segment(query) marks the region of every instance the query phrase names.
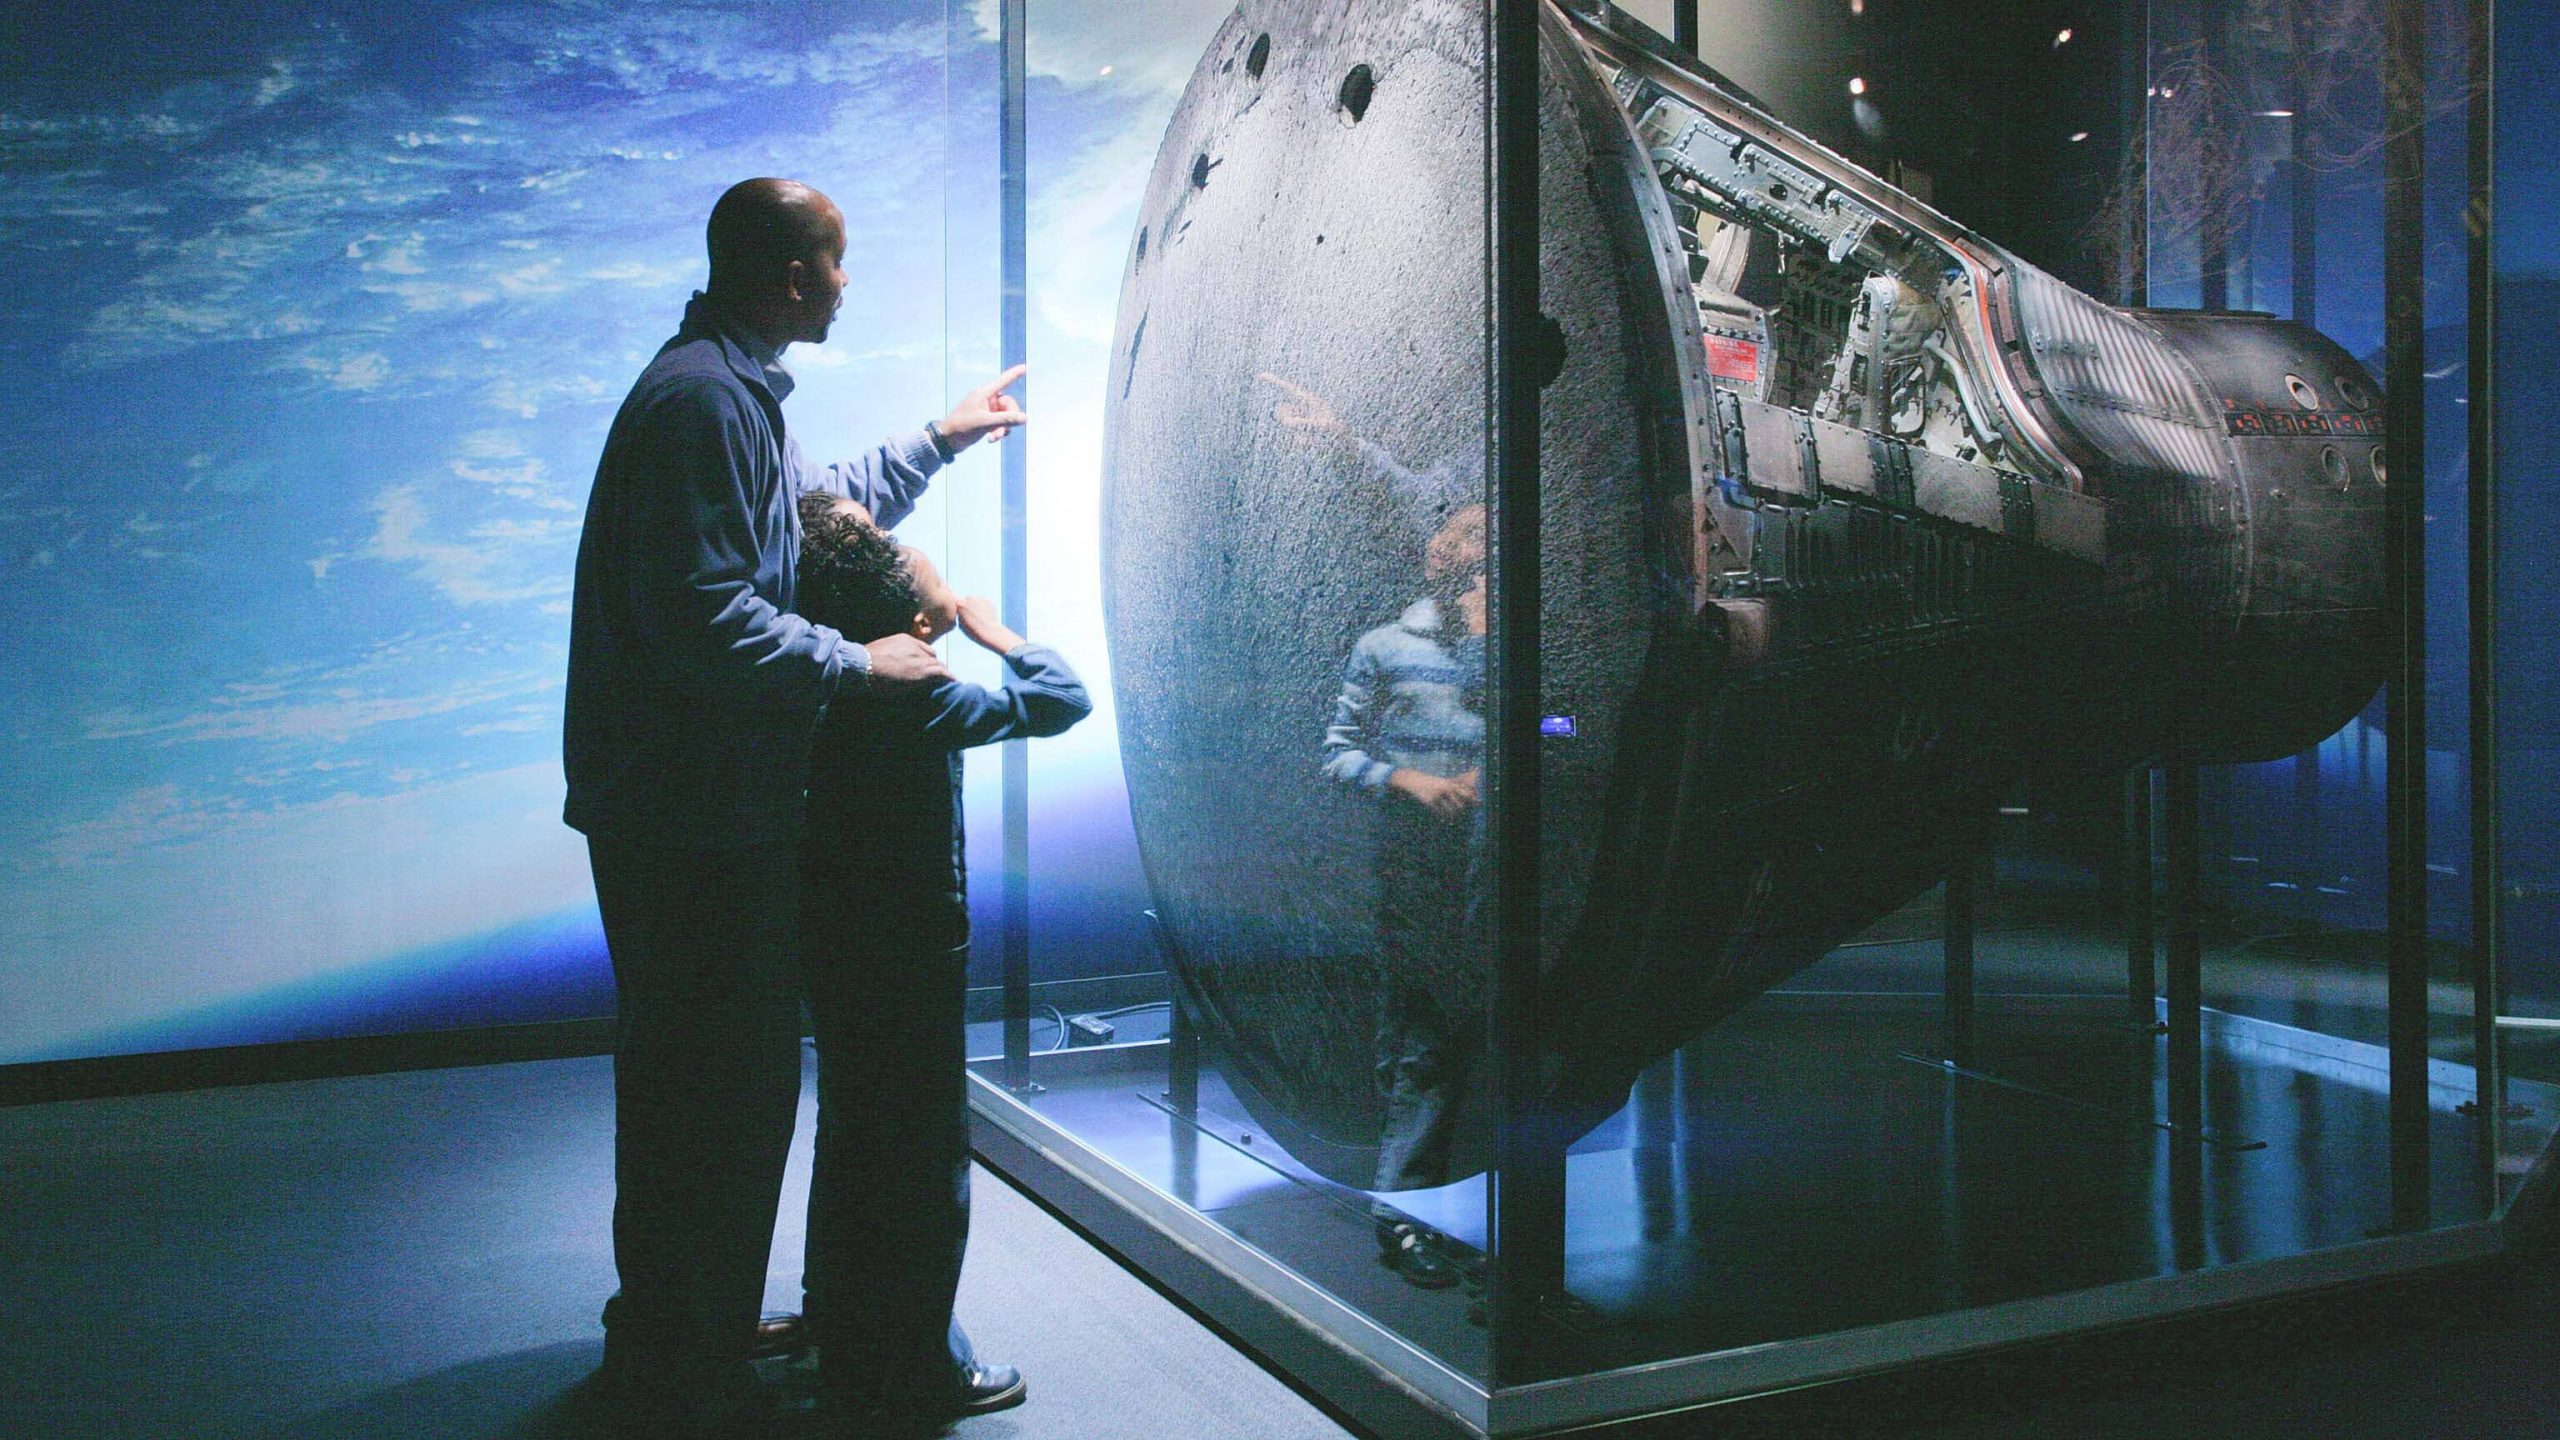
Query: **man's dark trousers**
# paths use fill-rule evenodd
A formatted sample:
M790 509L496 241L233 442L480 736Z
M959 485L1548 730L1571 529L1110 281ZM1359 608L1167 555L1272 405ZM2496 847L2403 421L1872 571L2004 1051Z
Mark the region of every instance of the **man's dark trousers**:
M833 870L822 862L810 866L804 902L804 970L819 1054L818 1119L808 1216L804 1311L830 1383L879 1391L946 1383L955 1364L952 1312L968 1234L970 1170L965 1085L966 920L928 901L921 915L876 892L877 879Z
M664 1393L671 1404L713 1415L745 1395L785 1165L797 1111L800 1075L799 885L796 841L715 849L666 847L595 836L590 858L617 986L614 1251L621 1289L606 1306L607 1367L643 1391Z

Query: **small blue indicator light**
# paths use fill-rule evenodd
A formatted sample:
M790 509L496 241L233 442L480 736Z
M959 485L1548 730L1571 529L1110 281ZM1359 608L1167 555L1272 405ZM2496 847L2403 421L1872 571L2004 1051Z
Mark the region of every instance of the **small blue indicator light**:
M1571 715L1548 715L1541 718L1539 728L1542 736L1573 737L1578 736L1578 725L1575 717Z

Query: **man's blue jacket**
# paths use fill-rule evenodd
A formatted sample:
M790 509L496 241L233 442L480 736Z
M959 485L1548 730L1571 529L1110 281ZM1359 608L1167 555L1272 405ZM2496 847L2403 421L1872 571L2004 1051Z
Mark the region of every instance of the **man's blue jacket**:
M679 331L643 371L612 423L591 492L577 561L564 725L565 822L597 839L692 849L793 841L802 832L809 741L838 690L864 683L869 658L861 645L793 613L801 490L824 490L864 502L884 528L905 517L941 461L922 430L848 462L814 470L804 462L779 407L792 382L754 337L697 294Z

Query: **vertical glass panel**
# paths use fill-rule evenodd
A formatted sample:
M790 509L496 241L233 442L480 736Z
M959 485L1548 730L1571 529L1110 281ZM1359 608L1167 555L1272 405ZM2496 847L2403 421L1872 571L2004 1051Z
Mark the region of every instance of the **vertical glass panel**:
M2279 313L2345 352L2263 352L2216 384L2265 389L2264 436L2233 428L2230 442L2248 478L2253 613L2309 592L2288 568L2320 551L2344 561L2336 529L2320 540L2315 511L2347 520L2362 492L2378 524L2383 497L2382 394L2389 385L2423 387L2424 438L2393 436L2390 481L2422 489L2423 528L2407 577L2424 606L2425 681L2398 702L2423 718L2422 895L2423 1007L2429 1050L2423 1144L2390 1134L2388 1103L2391 893L2387 793L2392 699L2370 686L2380 675L2340 650L2331 674L2363 677L2364 707L2341 728L2281 760L2246 744L2203 771L2195 847L2203 940L2205 1162L2194 1201L2202 1260L2215 1264L2340 1243L2417 1219L2393 1210L2392 1166L2421 1167L2431 1223L2460 1223L2489 1213L2475 1091L2469 855L2465 381L2466 7L2425 6L2417 263L2391 274L2385 52L2379 26L2348 42L2299 6L2270 25L2226 5L2155 6L2147 105L2154 197L2196 234L2190 246L2154 227L2153 299ZM2402 282L2424 305L2423 363L2392 374L2384 352L2386 306ZM2161 831L2162 858L2191 838ZM2393 642L2386 628L2372 654L2387 664ZM2377 580L2384 553L2367 549Z
M2534 335L2560 315L2560 182L2541 145L2560 115L2560 97L2535 79L2548 40L2532 9L2515 5L2497 10L2492 253L2496 315L2490 467L2494 510L2494 660L2488 681L2494 712L2495 839L2502 1063L2509 1084L2499 1116L2502 1140L2499 1169L2509 1193L2539 1158L2560 1108L2524 1090L2560 1080L2560 705L2560 618L2554 615L2548 558L2560 542L2560 356Z
M948 76L939 145L953 160L942 195L946 275L944 392L953 398L1001 373L1000 296L1003 277L999 126L1002 56L996 12L956 2L943 6ZM1000 995L1006 883L1002 751L986 747L964 757L963 812L970 925L969 1055L999 1054L1004 1042ZM1024 435L991 442L965 465L955 466L937 482L948 516L941 562L954 590L965 596L1002 597L1007 527L1002 501L1007 448L1025 443ZM941 647L955 674L985 686L1002 682L1001 661L964 641ZM1011 391L1027 405L1038 400L1028 380Z
M1478 1054L1485 1002L1477 905L1481 824L1483 510L1483 180L1480 16L1377 8L1318 18L1291 4L1033 7L1027 37L1029 353L1028 634L1066 650L1095 692L1094 717L1030 751L1031 1084L1004 1101L1092 1147L1153 1198L1190 1212L1461 1372L1482 1373L1481 1194L1489 1131ZM976 1072L1001 1091L1007 1075L981 1024ZM996 885L979 869L979 936Z
M2230 443L2252 475L2253 610L2288 588L2288 548L2306 554L2320 495L2381 497L2380 383L2423 386L2424 439L2389 478L2423 487L2424 524L2411 579L2424 603L2425 683L2405 707L2423 713L2425 1006L2433 1058L2427 1164L2438 1224L2482 1215L2480 1129L2469 1113L2475 1022L2470 976L2466 471L2465 284L2466 6L2425 6L2420 267L2404 278L2424 299L2423 364L2406 376L2385 373L2387 143L2384 42L2378 27L2347 43L2303 11L2258 24L2228 5L2155 6L2148 103L2153 193L2185 226L2152 233L2153 299L2281 313L2345 350L2327 369L2306 350L2264 357L2267 437L2233 434ZM2278 1168L2237 1159L2207 1168L2210 1261L2350 1240L2391 1220L2385 1099L2389 1001L2388 698L2377 692L2345 726L2285 758L2206 767L2200 794L2198 919L2205 935L2206 1125L2223 1155L2239 1142L2295 1152L2307 1181L2261 1190ZM2327 1055L2306 1084L2293 1056Z
M2382 378L2384 122L2380 32L2344 44L2299 12L2270 25L2245 21L2227 5L2152 6L2149 169L2156 211L2149 258L2153 303L2263 310L2312 326L2344 347L2371 380ZM2203 907L2208 929L2236 947L2213 965L2208 998L2220 1009L2382 1044L2382 936L2386 921L2384 706L2379 695L2343 728L2287 759L2207 770L2202 803ZM2463 460L2465 449L2463 229L2466 71L2463 6L2429 6L2425 149L2426 448L2417 477L2427 490L2424 551L2429 939L2444 979L2460 981L2469 929L2466 784L2467 643ZM2334 427L2380 411L2307 380L2290 405L2324 464L2334 449L2350 483L2365 479L2374 445ZM2464 1048L2472 1017L2457 983L2443 989L2433 1020L2446 1051Z

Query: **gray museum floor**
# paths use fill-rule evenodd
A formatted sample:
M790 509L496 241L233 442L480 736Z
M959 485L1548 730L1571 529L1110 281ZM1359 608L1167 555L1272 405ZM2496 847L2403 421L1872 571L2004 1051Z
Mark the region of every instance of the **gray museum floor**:
M35 1440L608 1440L576 1389L602 1351L596 1308L610 1288L610 1061L594 1058L368 1076L0 1109L0 1438ZM1014 1191L982 1170L961 1311L986 1353L1021 1364L1033 1388L1028 1406L956 1427L963 1440L1177 1436L1221 1440L1317 1440L1346 1434L1322 1412ZM778 1229L769 1304L793 1304L801 1233L791 1205ZM805 1188L811 1115L805 1099L790 1185Z
M1734 1022L1575 1152L1570 1284L1594 1314L1584 1361L1614 1363L2359 1238L2382 1221L2380 1096L2354 1068L2214 1043L2202 1208L2173 1214L2158 1182L2165 1141L2150 1120L2154 1041L2124 1024L2104 939L2031 926L1986 932L1978 1079L1934 1068L1935 1011L1907 999L1925 942L1857 947ZM586 1058L0 1109L0 1437L588 1439L573 1396L600 1351L594 1308L609 1286L609 1065ZM2560 1436L2560 1246L2540 1238L2494 1271L1967 1362L1665 1421L1662 1436ZM958 1427L961 1437L1308 1437L1346 1434L1329 1415L995 1177L983 1174L963 1310L986 1349L1024 1365L1032 1404ZM1408 1288L1370 1259L1366 1215L1207 1134L1189 1148L1135 1086L1115 1081L1043 1097L1116 1152L1155 1163L1234 1229L1452 1356L1482 1342L1463 1287L1434 1293ZM2355 1035L2369 1019L2353 964L2262 945L2218 950L2208 964L2209 1001ZM2467 1219L2478 1176L2444 1116L2435 1186L2440 1219ZM1470 1185L1409 1199L1414 1212L1471 1239ZM788 1303L799 1235L786 1206L771 1299ZM805 1183L806 1116L792 1184Z

